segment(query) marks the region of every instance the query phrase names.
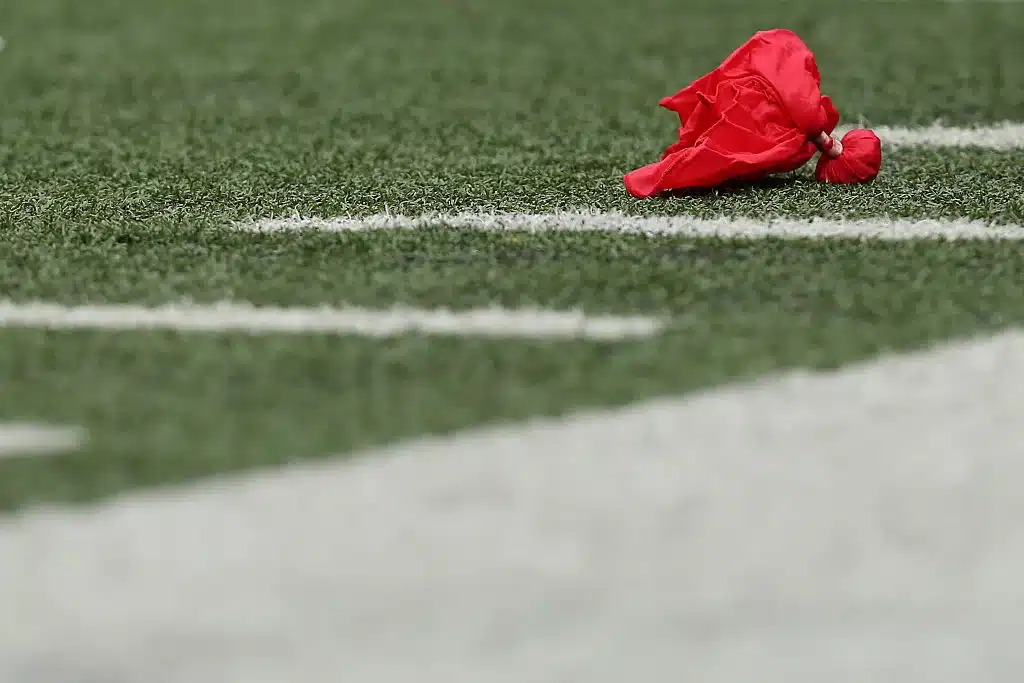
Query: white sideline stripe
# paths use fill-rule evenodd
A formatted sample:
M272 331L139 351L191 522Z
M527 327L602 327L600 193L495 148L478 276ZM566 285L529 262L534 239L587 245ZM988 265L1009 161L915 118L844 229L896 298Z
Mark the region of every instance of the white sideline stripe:
M937 123L921 127L898 127L865 125L878 135L884 146L893 147L916 146L944 148L964 148L968 147L1004 151L1019 149L1024 147L1024 124L1013 122L1002 122L993 125L965 127L949 126ZM852 128L863 126L848 124L837 127L837 132L841 135Z
M461 311L396 308L381 310L357 308L295 308L255 307L244 303L224 302L207 305L177 304L149 307L136 305L108 304L71 306L42 302L17 303L0 301L0 327L121 330L163 329L190 332L307 333L331 333L384 337L413 333L460 336L546 338L575 337L598 340L610 340L654 335L666 322L653 317L635 316L588 315L580 311L558 311L535 309L510 310L491 308Z
M423 441L375 451L356 461L307 462L273 472L249 473L158 492L135 493L89 509L32 509L0 520L0 604L7 619L0 619L0 680L75 683L85 680L169 683L386 681L390 683L528 683L678 680L726 683L884 683L1019 680L1024 664L1019 636L1024 630L1024 531L1023 460L1024 334L1017 332L816 375L799 374L698 396Z
M414 229L436 226L489 231L553 232L605 232L688 237L712 237L751 240L774 238L787 239L814 239L841 238L898 241L927 239L964 240L1024 240L1024 227L1017 225L994 225L981 221L961 219L872 219L858 220L721 218L703 219L685 216L636 216L613 212L578 211L543 214L519 213L485 213L429 214L414 217L389 214L379 214L360 217L316 218L271 218L236 224L234 228L241 231L270 232L305 230L335 232Z
M26 423L0 423L0 459L29 456L50 455L79 448L86 439L85 431L79 428L63 427Z

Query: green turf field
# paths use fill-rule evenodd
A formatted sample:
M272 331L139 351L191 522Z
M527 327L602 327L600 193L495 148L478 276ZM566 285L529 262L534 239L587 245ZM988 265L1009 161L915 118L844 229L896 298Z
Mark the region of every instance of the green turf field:
M587 209L706 217L969 218L1008 224L1024 223L1024 149L919 146L887 150L880 178L863 187L824 187L814 182L809 168L775 182L675 199L633 201L622 188L621 174L654 160L675 135L676 118L656 103L712 68L756 30L782 26L798 32L816 53L826 91L849 123L868 126L975 125L1024 121L1024 4L975 2L564 0L558 1L256 0L34 0L5 7L0 31L7 43L0 64L0 299L72 304L239 300L260 304L448 307L519 306L672 316L670 327L650 340L620 342L483 340L410 335L384 340L342 335L0 330L0 421L38 421L87 427L90 442L69 456L0 460L0 510L46 501L74 501L251 466L342 454L372 444L708 387L793 367L830 367L878 353L1024 322L1024 256L1016 242L978 243L732 240L577 234L488 234L439 226L417 232L249 234L231 229L235 221L277 217Z

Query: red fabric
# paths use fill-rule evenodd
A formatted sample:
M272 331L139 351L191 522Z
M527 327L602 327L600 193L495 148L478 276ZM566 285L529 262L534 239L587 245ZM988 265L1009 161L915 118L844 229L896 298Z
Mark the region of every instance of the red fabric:
M674 95L663 99L659 105L677 113L681 124L678 141L666 149L660 161L628 173L624 178L625 186L632 195L642 198L671 190L712 187L730 180L750 180L770 174L791 171L807 163L818 150L810 138L821 132L832 133L840 117L829 98L821 94L819 74L814 56L798 36L788 30L776 29L758 33L729 56L719 67ZM853 177L833 163L818 167L828 178Z
M830 183L857 183L869 180L878 174L881 164L881 143L876 134L868 130L858 129L848 132L842 139L843 152L838 158L832 159L823 154L818 161L815 172L818 181Z

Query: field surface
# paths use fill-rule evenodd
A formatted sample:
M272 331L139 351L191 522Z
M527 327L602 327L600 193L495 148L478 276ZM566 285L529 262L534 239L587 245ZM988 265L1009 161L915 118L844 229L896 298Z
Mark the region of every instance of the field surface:
M1024 2L948 2L572 0L304 0L33 0L4 8L0 62L0 516L0 679L6 682L471 681L771 680L998 681L1024 673L1014 640L1024 595L1009 579L1024 562L1024 516L1010 483L1023 477L1024 432L1013 415L1024 394L1024 132ZM679 124L657 101L707 72L758 29L791 28L809 44L844 125L875 128L884 143L883 172L866 186L822 186L808 168L752 185L638 202L624 191L622 174L657 159Z

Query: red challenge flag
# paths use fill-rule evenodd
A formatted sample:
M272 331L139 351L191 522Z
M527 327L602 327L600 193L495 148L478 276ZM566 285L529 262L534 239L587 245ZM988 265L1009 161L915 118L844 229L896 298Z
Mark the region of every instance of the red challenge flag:
M660 105L680 115L679 140L666 149L660 161L625 174L625 188L635 197L646 198L666 191L713 187L728 181L746 181L798 169L820 151L815 175L819 181L831 183L858 183L874 179L881 166L881 142L872 131L860 129L849 131L840 141L831 135L840 118L829 97L820 94L820 77L814 55L795 33L782 29L759 32L729 56L720 66L676 94L661 100Z

